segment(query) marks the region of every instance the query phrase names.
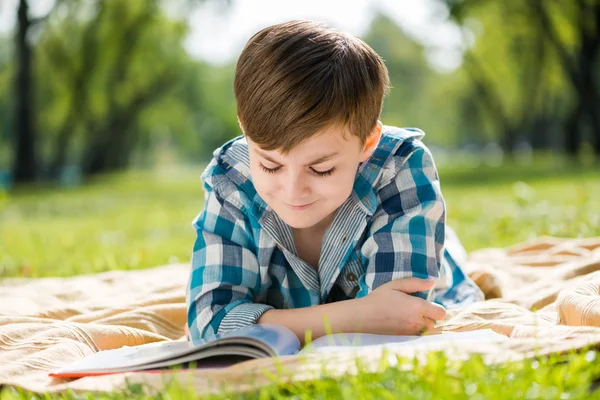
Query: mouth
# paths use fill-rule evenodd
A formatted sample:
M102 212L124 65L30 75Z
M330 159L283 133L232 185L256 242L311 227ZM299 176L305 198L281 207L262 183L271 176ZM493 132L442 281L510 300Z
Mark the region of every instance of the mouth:
M285 203L284 204L289 208L293 210L302 210L306 209L311 206L314 202L303 205L292 205Z

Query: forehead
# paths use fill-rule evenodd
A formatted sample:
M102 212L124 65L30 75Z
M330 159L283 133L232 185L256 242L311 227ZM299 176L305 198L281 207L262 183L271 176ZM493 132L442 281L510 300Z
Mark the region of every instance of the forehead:
M271 150L266 150L261 148L256 144L247 139L249 147L260 153L272 156L276 156L281 159L285 159L303 157L308 157L313 158L320 155L336 152L345 153L349 150L354 148L358 149L360 144L360 139L352 134L348 128L344 127L331 126L317 133L303 141L293 148L286 154L279 149Z

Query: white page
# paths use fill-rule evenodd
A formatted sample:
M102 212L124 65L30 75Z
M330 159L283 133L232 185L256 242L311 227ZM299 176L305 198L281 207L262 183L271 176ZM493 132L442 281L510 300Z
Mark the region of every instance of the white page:
M187 341L174 341L172 342L159 342L130 347L126 346L118 349L97 352L77 362L60 369L59 373L75 371L103 370L114 368L130 368L142 365L146 363L159 361L187 354L194 352L194 347L190 345Z
M230 355L235 355L258 358L276 354L285 355L295 354L300 346L298 339L293 333L284 327L276 325L254 325L223 334L218 337L210 337L202 340L196 345L184 340L153 343L98 352L72 364L66 366L53 373L58 375L70 373L136 370L150 366L164 366L183 361L200 360L211 356L215 357L221 354Z
M317 339L303 349L300 354L316 352L322 353L343 352L347 352L366 347L385 347L389 349L406 346L445 342L450 346L454 343L467 342L498 341L504 341L509 339L505 336L497 333L490 329L484 329L475 331L447 333L438 335L414 336L397 336L353 333L349 334L337 334L325 336Z

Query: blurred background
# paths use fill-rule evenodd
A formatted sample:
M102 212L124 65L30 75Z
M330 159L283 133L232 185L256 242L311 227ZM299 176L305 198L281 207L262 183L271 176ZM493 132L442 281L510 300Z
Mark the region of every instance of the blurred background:
M235 61L246 40L256 31L270 24L296 18L317 19L361 37L386 60L393 87L382 118L385 124L421 127L427 134L428 145L452 150L452 161L499 163L505 158L515 157L526 161L535 150L553 151L570 155L600 156L599 31L600 2L593 0L518 1L456 0L353 1L351 5L338 0L293 2L236 0L2 0L0 14L0 168L16 182L59 179L68 180L70 174L86 176L134 167L147 167L163 163L199 163L208 160L214 147L238 134L232 84ZM443 150L437 150L439 162L446 161Z
M384 105L383 124L421 127L438 165L450 210L449 216L470 249L493 245L503 245L542 234L585 236L600 234L599 207L600 113L600 0L306 0L299 2L257 0L0 0L0 275L36 275L134 267L187 259L194 240L189 223L203 206L199 176L216 146L239 134L232 86L236 57L252 34L269 25L292 19L314 19L361 37L385 59L393 88Z

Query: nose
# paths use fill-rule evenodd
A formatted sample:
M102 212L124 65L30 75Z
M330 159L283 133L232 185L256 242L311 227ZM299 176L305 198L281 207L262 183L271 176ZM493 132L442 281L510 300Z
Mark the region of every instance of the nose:
M287 176L283 177L282 188L283 189L284 201L291 205L303 205L302 201L310 194L310 190L307 178L303 172L291 172Z

